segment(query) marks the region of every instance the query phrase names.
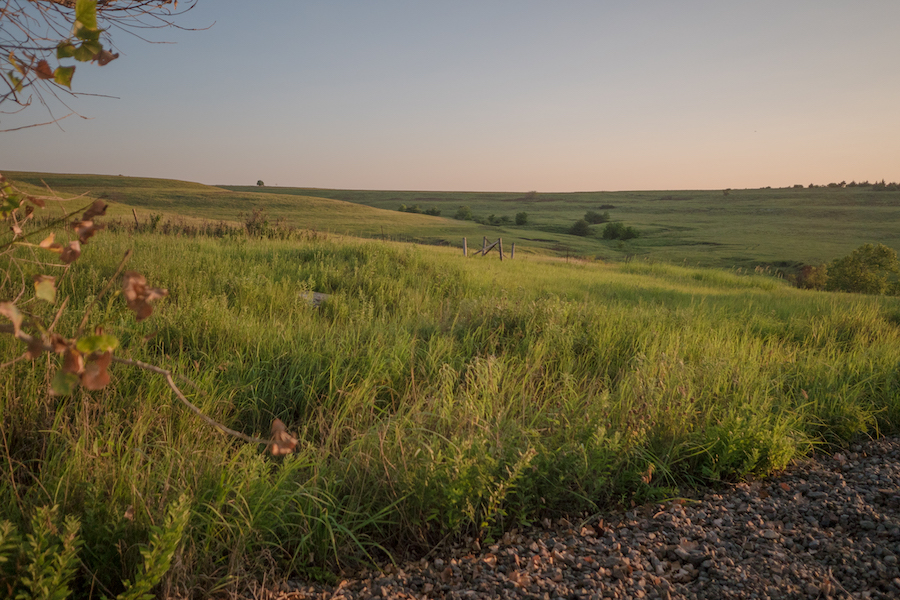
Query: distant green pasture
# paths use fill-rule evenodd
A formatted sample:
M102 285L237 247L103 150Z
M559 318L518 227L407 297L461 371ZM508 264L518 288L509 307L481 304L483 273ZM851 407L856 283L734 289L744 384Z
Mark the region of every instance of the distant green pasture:
M514 242L519 255L532 253L577 256L616 261L635 258L687 265L750 269L759 266L793 270L804 264L820 264L845 255L863 243L882 243L900 251L900 192L877 192L867 188L822 188L709 191L668 191L545 193L512 192L508 193L338 190L244 186L216 187L181 181L94 175L68 175L6 172L15 181L42 187L45 183L58 192L103 197L120 206L112 213L127 215L133 206L142 218L150 212L175 217L240 222L255 209L262 209L270 219L294 226L350 236L410 241L461 247L464 236L470 248L480 247L482 238L502 238L507 253ZM626 242L602 239L603 224L593 225L590 237L568 235L569 228L588 211L609 212L611 219L635 227L642 235ZM469 206L476 217L507 217L512 223L497 227L453 219L459 206ZM398 212L401 205L440 209L440 217ZM512 224L518 212L528 213L528 224L520 228Z

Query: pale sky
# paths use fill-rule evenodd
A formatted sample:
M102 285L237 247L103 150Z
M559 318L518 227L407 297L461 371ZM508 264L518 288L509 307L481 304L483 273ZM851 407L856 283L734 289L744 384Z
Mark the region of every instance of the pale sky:
M74 90L113 95L119 99L81 97L70 104L90 121L71 117L60 124L0 134L0 169L129 175L180 179L210 184L254 185L259 178L269 185L366 189L511 191L571 191L745 188L858 180L900 181L900 7L898 0L608 1L455 0L317 0L202 0L179 24L210 30L147 32L148 38L175 44L149 44L119 31L113 35L122 57L106 66L78 65ZM47 119L39 106L17 116L0 115L0 130Z

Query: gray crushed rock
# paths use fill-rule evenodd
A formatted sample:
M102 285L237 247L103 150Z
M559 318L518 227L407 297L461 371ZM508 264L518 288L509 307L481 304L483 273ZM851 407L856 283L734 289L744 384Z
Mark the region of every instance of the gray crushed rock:
M783 474L758 482L738 484L693 500L648 505L589 522L545 521L543 528L509 532L497 543L480 547L476 542L446 551L441 558L424 559L360 574L333 587L290 580L257 595L287 600L328 599L402 600L507 598L547 600L570 599L782 599L851 598L900 599L900 437L858 443L845 451L796 464Z

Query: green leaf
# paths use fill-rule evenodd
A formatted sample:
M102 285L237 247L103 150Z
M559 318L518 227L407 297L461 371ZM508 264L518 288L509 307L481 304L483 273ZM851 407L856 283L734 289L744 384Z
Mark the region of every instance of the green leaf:
M8 59L10 63L18 72L24 76L26 74L25 67L17 60L13 51L10 51Z
M22 79L16 76L13 71L8 72L8 77L12 84L15 91L21 92L23 88L22 83Z
M85 354L89 354L95 352L110 352L118 348L119 342L116 337L106 334L98 335L85 336L79 339L76 343L76 349Z
M96 30L98 26L97 21L96 10L97 0L76 0L75 9L76 27L80 24L83 28Z
M92 40L87 40L82 43L82 48L86 49L92 53L92 57L98 54L103 51L103 46L98 41Z
M75 53L76 49L75 45L68 41L65 41L60 43L57 47L57 59L61 59L73 57Z
M77 61L83 62L87 62L93 59L95 53L89 48L84 45L77 48L73 56Z
M58 84L71 88L71 83L73 75L75 71L75 66L64 67L60 66L54 72L54 81Z
M50 383L51 390L54 395L71 395L81 380L76 374L60 370L56 372Z
M44 300L50 303L55 303L56 296L55 279L53 276L40 275L35 277L35 294L37 298Z

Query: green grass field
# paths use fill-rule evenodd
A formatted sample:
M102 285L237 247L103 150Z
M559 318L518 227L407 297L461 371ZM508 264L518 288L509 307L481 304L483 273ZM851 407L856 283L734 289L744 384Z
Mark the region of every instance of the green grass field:
M844 255L865 243L882 243L900 251L900 192L874 191L870 188L839 188L731 190L727 196L720 191L597 192L562 194L486 193L363 191L257 187L216 187L177 181L108 176L6 173L12 180L38 186L45 183L60 194L87 194L150 213L239 222L254 209L264 209L269 217L289 225L350 236L414 241L460 247L465 236L470 247L480 247L482 238L503 237L507 250L515 242L518 253L573 255L616 261L633 258L696 266L749 269L770 266L790 271L803 264L822 264ZM611 219L635 227L642 236L625 242L601 239L603 225L593 225L591 237L567 235L568 229L589 210L609 211ZM459 206L469 206L476 217L513 217L520 212L528 213L528 226L487 226L452 218ZM397 212L401 204L441 209L441 217Z
M900 299L796 290L777 277L640 260L612 263L531 254L512 261L463 257L459 249L355 239L325 225L338 210L362 227L367 215L383 215L398 237L407 225L435 219L309 196L221 190L194 184L110 177L95 179L92 195L109 197L127 220L134 205L149 213L236 220L254 206L319 222L315 231L287 240L104 231L91 240L79 262L58 270L60 297L69 301L56 329L70 336L128 248L135 253L129 265L171 292L149 320L137 324L116 293L100 299L86 326L100 325L123 342L118 355L157 364L195 382L182 388L206 414L247 435L267 435L272 418L280 418L300 440L296 453L280 459L220 433L178 403L160 375L114 364L111 385L102 391L52 397L47 386L56 358L16 361L0 371L0 517L25 532L38 507L59 505L61 514L79 517L83 542L75 594L114 597L141 567L140 549L183 494L191 509L185 537L165 584L209 593L261 577L320 576L363 561L428 550L448 536L495 537L506 529L561 514L590 515L623 503L652 501L688 493L690 488L770 473L818 446L899 429L900 410ZM666 219L649 214L654 205L678 210L678 201L652 201L649 194L609 201L639 227ZM13 298L40 264L6 264L0 299ZM18 304L36 319L52 321L59 306L37 302L28 291ZM853 209L873 220L891 211L889 194L864 201ZM0 361L8 364L25 350L12 336L1 336ZM707 227L690 230L699 238L724 234L724 217L712 212ZM83 191L84 180L60 177L49 184L65 194ZM331 295L318 309L305 298L310 290ZM716 202L738 202L740 191ZM698 210L703 200L682 201ZM803 212L799 196L790 210Z

